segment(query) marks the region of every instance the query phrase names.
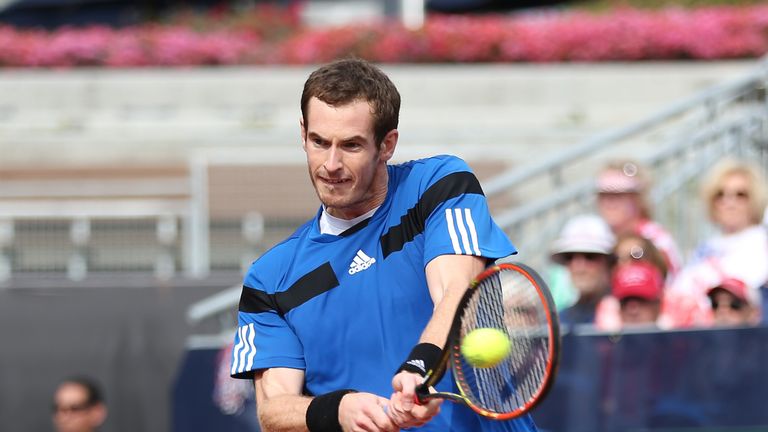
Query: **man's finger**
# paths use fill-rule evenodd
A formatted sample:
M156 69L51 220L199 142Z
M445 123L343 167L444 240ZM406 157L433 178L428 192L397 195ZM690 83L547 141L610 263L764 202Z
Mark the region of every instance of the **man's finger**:
M431 399L423 405L419 405L414 407L409 413L414 417L415 421L420 422L427 422L440 412L440 408L443 401L440 399Z
M416 377L418 377L417 375L405 373L401 381L402 383L402 405L404 410L409 411L414 408L416 396L415 390L417 383Z
M393 393L388 405L383 406L384 411L393 422L401 426L407 422L410 415L406 413L403 409L401 405L400 398L401 393Z
M374 410L370 415L371 419L377 428L383 431L395 431L400 430L390 416L391 410L387 399L381 398L378 401L378 402L382 410Z

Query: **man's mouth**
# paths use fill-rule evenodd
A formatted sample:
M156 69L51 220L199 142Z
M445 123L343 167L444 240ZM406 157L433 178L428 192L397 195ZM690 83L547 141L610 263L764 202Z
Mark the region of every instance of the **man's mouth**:
M320 180L325 183L331 185L338 185L346 182L349 180L343 179L334 179L322 177L319 177Z

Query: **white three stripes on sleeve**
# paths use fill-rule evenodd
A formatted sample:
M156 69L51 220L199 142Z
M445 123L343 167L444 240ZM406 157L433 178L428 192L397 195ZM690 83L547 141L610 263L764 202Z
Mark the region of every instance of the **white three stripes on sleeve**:
M256 352L254 341L255 337L255 331L253 323L247 324L249 325L241 326L238 330L238 342L235 346L233 352L233 359L230 374L241 373L246 370L250 370L253 365Z
M481 256L477 234L474 222L471 215L471 209L467 208L463 209L463 213L461 208L445 209L445 214L448 231L454 250L456 254L476 255Z

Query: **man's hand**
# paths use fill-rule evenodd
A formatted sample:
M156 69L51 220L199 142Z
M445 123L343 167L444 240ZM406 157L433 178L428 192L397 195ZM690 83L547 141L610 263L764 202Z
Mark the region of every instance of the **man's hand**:
M339 407L339 422L345 432L396 432L400 429L386 413L388 400L373 394L372 393L350 393L345 395L341 400Z
M442 400L438 399L433 399L422 405L417 402L415 388L424 381L424 378L417 374L403 371L395 375L392 382L394 392L391 397L388 409L388 413L391 419L401 428L407 428L420 426L426 423L439 413Z

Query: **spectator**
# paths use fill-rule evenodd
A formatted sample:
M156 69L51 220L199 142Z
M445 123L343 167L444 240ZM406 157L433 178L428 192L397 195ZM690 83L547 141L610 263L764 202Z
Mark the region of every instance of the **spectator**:
M671 290L676 299L688 297L696 300L696 307L676 316L678 325L710 324L712 319L706 293L708 289L721 280L723 274L742 280L750 291L755 291L754 298L758 298L758 290L768 279L768 236L765 228L761 223L767 200L764 179L757 168L747 163L734 160L725 160L713 168L702 186L702 199L706 205L711 222L719 229L719 233L703 241L694 253L690 261L676 279Z
M53 422L56 432L89 432L96 431L104 422L107 416L107 409L100 388L94 380L86 377L73 377L65 380L58 386L54 394L53 405Z
M645 171L637 162L623 160L608 163L598 175L597 184L597 206L600 214L608 224L615 235L619 236L634 233L650 240L664 255L668 272L672 276L681 268L681 260L679 251L673 237L660 225L652 220L651 207L647 198L650 183Z
M617 264L622 264L631 262L637 260L647 261L654 265L661 273L665 281L668 274L666 260L662 252L648 239L636 233L628 233L618 237L614 250L614 254L617 259Z
M725 277L718 284L707 291L707 295L710 301L715 326L749 326L758 324L760 320L759 298L757 290L751 289L741 280L734 278Z
M585 324L593 324L595 320L595 314L599 303L610 291L610 274L614 259L612 254L615 238L604 221L595 215L581 215L573 218L566 223L559 237L554 241L551 251L551 260L566 267L572 284L577 292L576 303L562 310L560 316L561 322L566 325Z
M620 307L621 328L644 326L657 326L661 311L664 283L662 274L656 266L649 262L640 260L636 260L617 266L612 277L612 294L618 300Z
M662 252L658 250L652 242L638 234L632 233L623 235L618 238L614 252L617 258L617 264L620 265L638 261L644 261L649 263L656 267L662 276L663 284L663 289L665 293L665 300L662 304L661 317L656 321L660 328L671 328L675 326L675 321L674 316L681 313L676 307L684 311L691 308L689 299L679 298L675 301L670 301L670 297L675 297L667 294L667 288L671 282L671 278L667 271L667 263ZM620 315L620 307L617 303L611 307L615 310L614 314ZM621 320L609 326L616 329L621 326ZM605 306L604 309L610 309Z

